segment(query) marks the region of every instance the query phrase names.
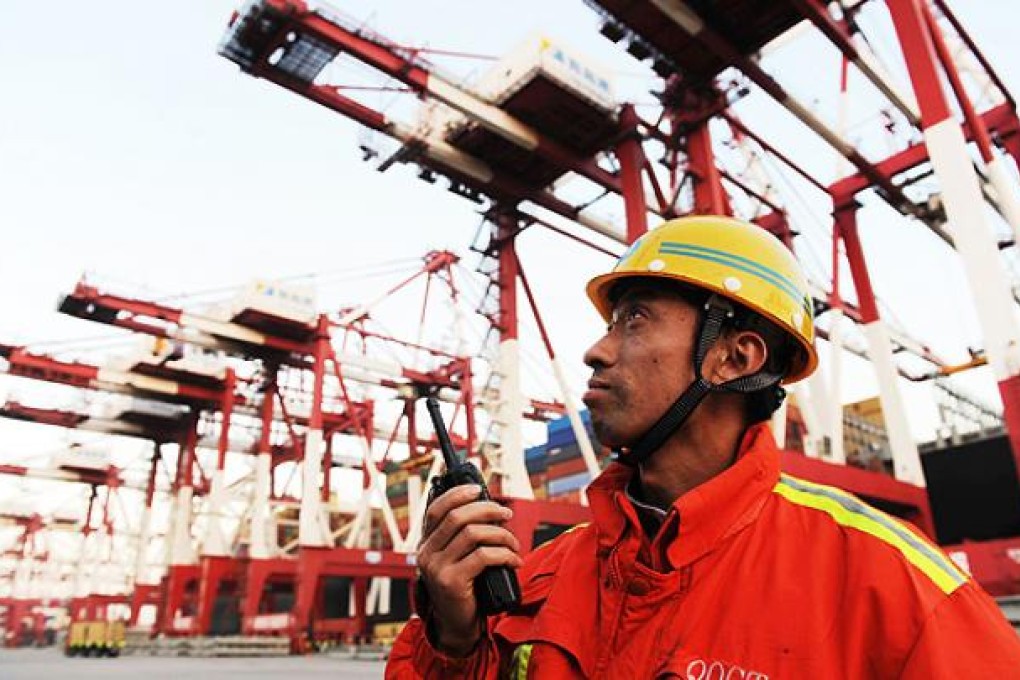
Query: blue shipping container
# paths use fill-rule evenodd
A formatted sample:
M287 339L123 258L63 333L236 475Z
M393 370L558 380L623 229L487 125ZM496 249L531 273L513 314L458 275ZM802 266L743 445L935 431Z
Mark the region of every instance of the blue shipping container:
M553 433L565 430L569 431L571 428L569 417L563 416L555 420L547 422L547 432L551 439ZM586 410L579 411L580 420L585 424L586 429L590 429L590 424L591 420L590 413Z
M567 445L576 445L577 441L572 430L568 428L567 430L561 431L551 434L547 443L547 448L557 447ZM592 443L593 447L598 448L598 443L590 426L587 430L589 439Z
M571 460L582 456L580 448L574 441L567 445L550 447L546 458L550 464Z
M550 497L577 490L585 486L591 479L587 471L585 471L554 480L548 481L548 492Z
M529 474L547 471L549 461L548 457L544 457L526 460L526 468Z

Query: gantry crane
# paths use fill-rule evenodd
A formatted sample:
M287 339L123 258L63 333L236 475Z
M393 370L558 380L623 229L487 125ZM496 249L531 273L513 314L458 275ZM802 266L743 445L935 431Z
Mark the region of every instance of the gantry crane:
M47 518L39 514L2 510L0 514L0 526L14 527L20 531L13 544L7 547L0 556L14 563L8 571L0 572L0 579L9 581L6 595L0 597L0 647L42 646L53 643L53 615L67 605L58 595L60 582L65 575L59 572L64 565L59 562L49 539L54 532L77 531L78 523L75 519L56 515Z
M416 459L431 462L436 441L417 431L415 405L420 396L434 394L454 407L454 442L469 451L479 450L471 362L467 358L372 331L365 322L378 300L330 315L313 315L299 322L255 304L234 311L230 318L217 318L164 304L111 294L82 282L60 302L61 312L155 337L150 353L119 364L118 370L32 354L23 348L6 347L7 372L87 387L99 387L187 406L176 434L183 436L174 489L175 505L168 573L164 583L157 632L172 635L236 632L290 635L299 649L311 639L365 636L370 602L385 610L390 580L406 585L413 572L413 558L406 551L417 542L423 508L421 485L415 488L411 515L398 523L385 499L379 465L372 457L371 439L402 440ZM219 463L202 485L213 499L233 429L249 426L257 435L251 452L256 456L251 504L244 515L248 538L247 551L223 549L227 542L207 528L197 560L190 555L190 535L177 529L190 506L191 475L181 472L195 463L197 413L214 414ZM330 471L340 457L333 455L334 434L347 433L361 451L354 458L367 480L352 519L339 527L329 524ZM296 541L281 547L271 535L273 472L281 463L298 462L302 480ZM352 399L347 381L381 387L403 402L400 417L404 425L378 422L374 403ZM402 346L429 358L426 370L339 348L341 338L353 336L364 344ZM441 276L455 296L451 267L457 260L451 253L429 253L419 271L386 291L391 296L419 276ZM582 519L583 511L551 505L545 513L521 513L520 522L529 535L550 517L566 527ZM216 351L232 365L202 376L185 370L187 347ZM389 537L382 546L369 546L368 538L380 495L382 519ZM344 579L353 595L353 607L326 606L324 595L336 595L337 579ZM236 606L236 624L213 621L214 607ZM532 417L563 410L560 404L531 400ZM406 587L398 588L398 610L407 616ZM49 419L100 423L63 414ZM216 515L214 501L208 515Z
M610 78L567 49L544 39L500 63L474 87L454 81L429 64L418 50L403 46L338 10L300 0L258 0L234 14L219 51L249 74L272 82L397 140L401 146L379 169L404 161L422 167L421 178L447 177L451 190L477 202L487 200L492 233L486 252L497 259L498 314L493 316L504 345L499 368L507 407L500 468L506 471L504 492L529 497L513 423L522 409L514 402L518 261L513 242L523 228L536 223L567 232L574 240L588 241L546 219L544 210L627 245L645 232L650 216L663 218L691 212L734 213L737 198L758 206L749 217L796 249L798 231L769 185L723 168L717 149L721 128L730 134L723 141L750 146L810 186L832 204L832 282L816 291L815 310L830 319L822 334L841 347L841 319L850 318L860 326L867 342L865 353L876 372L897 485L881 475L859 474L843 465L841 406L821 373L796 390L814 439L825 433L832 446L808 451L818 458L793 462L803 475L834 483L902 512L905 497L925 508L904 514L927 517L921 459L907 425L906 410L897 382L905 370L895 357L905 350L930 363L918 379L930 379L989 362L998 376L1015 457L1020 450L1020 405L1015 396L1020 328L997 238L980 205L987 198L1015 231L1020 225L1015 183L1006 180L998 147L1015 162L1020 158L1016 103L943 0L887 0L914 85L912 94L894 81L862 38L857 16L868 3L738 0L711 7L673 0L587 2L602 20L601 34L625 45L635 60L649 62L662 81L657 118L642 118L632 105L613 102ZM951 365L917 342L893 333L880 313L856 220L860 194L869 191L956 248L974 292L986 341L984 351L965 364ZM925 137L921 144L911 134L890 157L872 160L792 94L758 62L757 53L804 19L842 55L845 72L851 65L873 84L905 128ZM734 110L751 86L781 106L845 161L849 173L830 182L820 180ZM358 100L336 80L339 57L353 58L402 85L425 102L419 125L404 124ZM598 217L587 204L568 201L557 189L566 177L581 178L602 195L622 199L626 221L621 227ZM951 40L979 65L995 99L991 107L978 113L959 76L954 57L945 46ZM966 119L954 121L937 69L944 71ZM847 261L857 302L851 306L838 280L841 256ZM941 181L937 192L919 196L916 177L932 174ZM978 147L981 162L976 170L964 148L969 139ZM968 215L982 215L978 227L962 229ZM648 160L661 151L665 171Z

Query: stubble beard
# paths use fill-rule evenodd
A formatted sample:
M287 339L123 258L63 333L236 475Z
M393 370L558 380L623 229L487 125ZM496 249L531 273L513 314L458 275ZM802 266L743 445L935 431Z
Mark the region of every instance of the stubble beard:
M619 427L613 427L614 414L617 420L627 409L627 401L624 395L620 395L615 388L610 391L611 399L607 400L596 409L588 408L591 416L594 433L600 444L614 450L624 447L629 443L620 438Z

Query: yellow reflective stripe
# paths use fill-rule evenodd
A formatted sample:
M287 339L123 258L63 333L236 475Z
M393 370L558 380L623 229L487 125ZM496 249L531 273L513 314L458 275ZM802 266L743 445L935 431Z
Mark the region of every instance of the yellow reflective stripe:
M528 670L533 644L527 643L518 646L514 651L510 678L513 680L527 680L528 674Z
M552 544L564 536L589 525L589 522L582 522L564 531L555 537L532 549L532 553Z
M967 581L967 577L949 560L935 548L888 516L841 490L782 475L774 491L793 503L825 512L840 525L855 528L879 539L900 551L908 561L923 572L946 594L950 594Z

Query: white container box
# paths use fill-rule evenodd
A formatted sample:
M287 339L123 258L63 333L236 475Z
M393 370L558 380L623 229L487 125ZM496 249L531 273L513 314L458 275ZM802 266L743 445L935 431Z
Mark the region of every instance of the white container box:
M247 312L254 312L314 327L317 315L315 292L313 287L288 284L281 284L264 280L255 280L243 289L230 305L230 315L233 319Z
M612 71L562 43L539 34L534 34L497 62L491 70L481 77L474 87L477 92L492 103L503 103L540 73L565 90L586 101L592 106L608 114L614 112L617 106L614 91Z

